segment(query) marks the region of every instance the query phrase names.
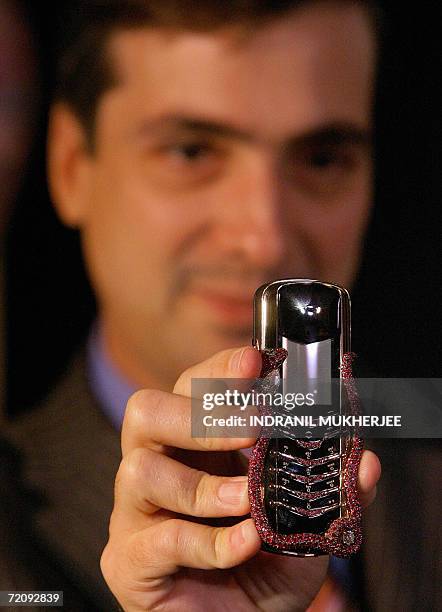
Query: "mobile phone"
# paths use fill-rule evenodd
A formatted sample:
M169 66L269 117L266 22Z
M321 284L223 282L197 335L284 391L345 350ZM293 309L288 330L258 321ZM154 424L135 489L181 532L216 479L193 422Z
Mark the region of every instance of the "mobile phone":
M252 453L249 466L249 492L251 511L265 551L298 556L313 556L328 554L345 557L357 552L361 544L361 509L356 486L358 469L362 452L362 441L353 431L344 433L339 429L317 438L314 434L300 438L288 432L281 437L259 437ZM351 371L352 354L350 350L350 299L347 290L336 285L308 279L286 279L265 284L256 291L254 301L254 324L253 345L263 353L267 376L272 368L277 373L283 395L295 390L299 380L316 385L321 390L318 406L331 405L331 411L354 410L356 398Z

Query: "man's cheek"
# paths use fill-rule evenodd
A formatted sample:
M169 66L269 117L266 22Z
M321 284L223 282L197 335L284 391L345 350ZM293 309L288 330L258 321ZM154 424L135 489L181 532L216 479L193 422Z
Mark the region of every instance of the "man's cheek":
M310 260L313 262L316 269L311 271L310 276L314 276L324 281L343 283L348 279L349 270L353 268L353 261L356 256L356 245L358 241L352 228L341 220L338 224L335 220L328 222L324 221L310 230L308 237Z

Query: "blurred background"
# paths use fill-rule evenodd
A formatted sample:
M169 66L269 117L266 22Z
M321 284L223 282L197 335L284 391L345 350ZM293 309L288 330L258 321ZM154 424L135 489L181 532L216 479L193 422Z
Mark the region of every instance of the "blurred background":
M441 74L439 40L433 32L433 25L439 22L439 5L435 2L407 5L392 1L383 1L386 29L376 103L376 190L374 215L366 243L364 262L358 282L353 292L353 348L386 376L441 376L441 346L440 315L442 293L440 276L441 250L440 94L436 95ZM11 415L27 410L44 396L63 370L69 357L82 341L94 316L95 305L81 261L77 234L62 227L56 219L50 204L45 175L45 139L47 112L54 80L54 64L61 31L69 31L68 2L32 2L32 0L11 3L19 9L19 17L7 29L10 33L24 27L29 34L34 54L26 63L28 71L24 77L33 94L26 97L32 102L32 141L26 147L26 163L14 188L17 192L6 238L5 257L8 410ZM22 51L18 58L27 53L23 42Z

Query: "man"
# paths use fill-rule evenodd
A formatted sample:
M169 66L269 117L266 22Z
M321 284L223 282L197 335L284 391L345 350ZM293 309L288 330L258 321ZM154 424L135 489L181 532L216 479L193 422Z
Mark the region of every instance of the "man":
M313 277L350 287L358 268L362 240L370 216L372 172L370 141L376 43L372 14L364 2L294 2L271 8L257 4L192 3L190 7L164 2L110 3L97 20L92 6L87 7L91 25L65 55L49 133L49 172L53 198L62 220L81 231L88 270L99 301L100 319L90 341L88 382L81 357L48 404L17 426L13 436L28 452L27 479L45 493L44 506L35 516L35 534L103 610L110 604L96 574L97 553L107 541L104 525L112 506L112 481L120 460L116 427L123 421L125 402L132 389L150 388L131 399L123 430L123 460L118 474L110 540L102 559L103 571L113 591L126 609L150 609L163 601L166 609L201 609L209 597L233 608L299 609L307 607L324 578L325 560L263 559L251 520L227 529L212 530L189 518L197 516L243 516L247 511L244 481L226 479L244 472L240 454L241 440L207 451L187 434L189 381L192 376L257 375L260 355L249 348L252 291L263 282L284 276ZM373 454L365 454L359 485L367 503L380 472ZM216 506L215 489L230 484L230 500ZM205 495L197 496L198 469L204 469ZM183 521L166 520L179 514Z

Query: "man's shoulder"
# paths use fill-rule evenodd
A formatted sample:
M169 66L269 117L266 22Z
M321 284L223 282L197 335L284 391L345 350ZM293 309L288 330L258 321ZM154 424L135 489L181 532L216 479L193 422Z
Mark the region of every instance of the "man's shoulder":
M44 401L27 414L22 415L5 427L4 433L7 440L19 451L24 482L43 496L47 505L54 511L59 508L63 510L63 504L70 499L76 508L82 501L82 495L89 497L87 515L94 509L97 515L108 512L113 500L113 484L121 457L119 433L112 426L96 401L89 386L84 352L80 351L73 358L63 377Z
M65 373L47 399L30 412L21 416L6 427L5 434L9 443L15 447L15 458L8 452L9 458L18 468L13 486L19 490L17 508L34 543L33 554L37 548L49 556L55 567L94 602L108 602L108 609L112 609L110 595L99 570L99 558L107 539L108 524L113 502L113 484L120 460L120 443L119 434L108 421L95 400L89 385L85 357L82 351L75 355Z
M100 449L99 454L118 459L120 451L119 434L112 426L102 411L92 392L88 378L85 354L84 350L80 350L72 358L65 372L46 399L26 413L21 415L6 425L6 435L8 440L21 449L24 455L40 459L44 462L45 457L53 461L55 455L67 458L72 465L70 458L85 454L86 448L89 452Z

